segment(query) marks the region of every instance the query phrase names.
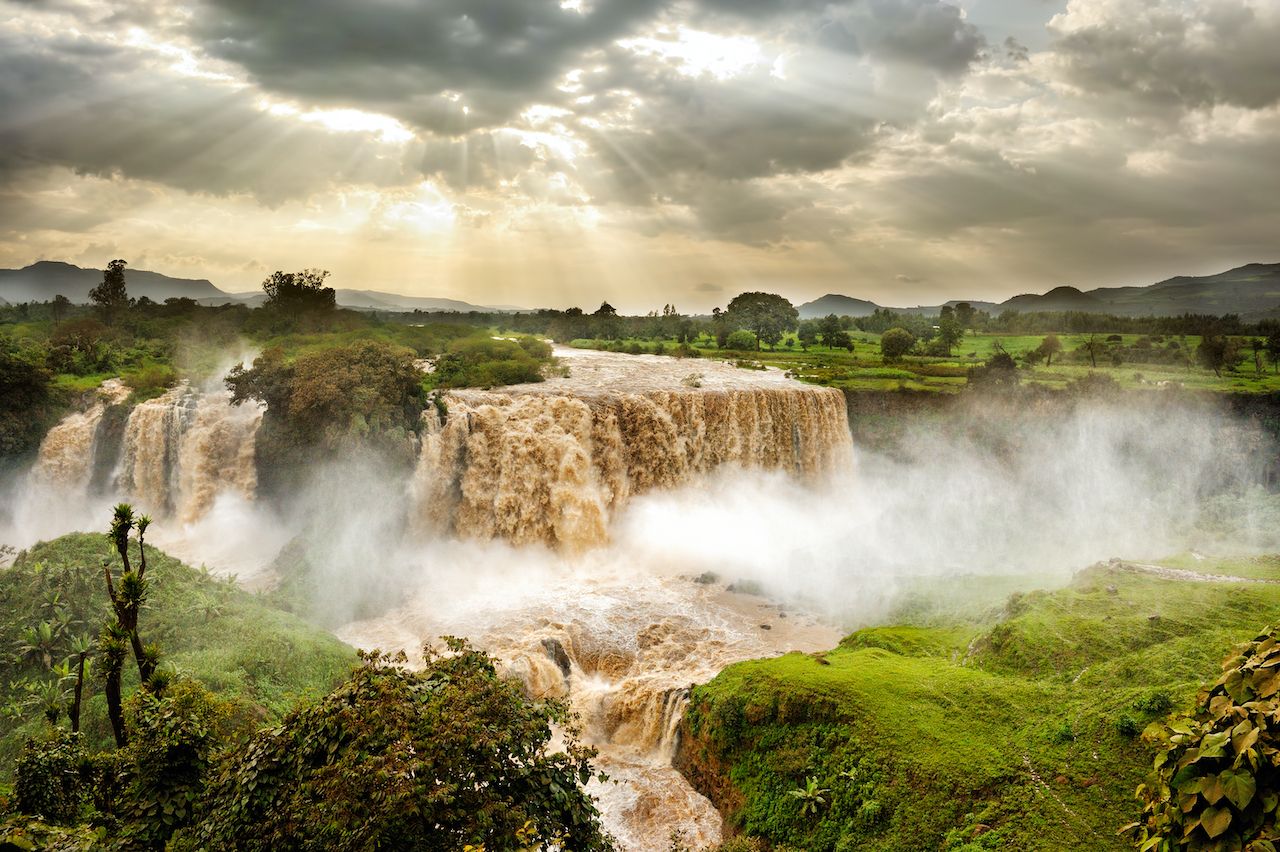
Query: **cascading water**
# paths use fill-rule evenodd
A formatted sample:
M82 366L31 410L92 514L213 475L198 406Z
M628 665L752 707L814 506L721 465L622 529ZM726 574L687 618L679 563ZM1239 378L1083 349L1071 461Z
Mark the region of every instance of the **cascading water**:
M483 539L503 539L517 544L542 543L574 552L605 543L610 518L635 494L681 486L723 465L784 470L811 477L824 473L848 458L851 445L843 395L839 391L805 386L770 372L745 371L718 362L698 365L702 371L689 374L688 362L591 352L571 355L571 378L511 388L503 392L457 391L445 395L442 407L424 413L424 438L413 488L417 522L424 529ZM609 359L628 360L637 374L635 380L619 381L618 366Z
M790 381L778 371L741 370L723 363L559 349L557 353L569 365L570 377L496 391L456 391L443 395L441 409L428 411L417 469L410 487L411 520L424 543L450 537L492 548L497 541L520 547L498 552L532 572L539 552L556 567L512 586L508 578L470 594L431 587L397 612L346 626L339 634L357 646L414 649L422 642L443 634L465 635L504 661L505 673L521 680L529 696L566 698L582 719L584 740L599 749L598 765L612 780L591 785L610 830L627 850L666 850L673 830L698 847L720 840L720 816L671 766L677 728L692 684L705 681L731 662L788 651L830 648L837 633L797 614L783 615L760 599L726 591L722 583L705 583L631 564L609 544L611 520L632 500L646 493L689 485L721 466L778 470L813 479L848 461L852 450L842 393Z
M94 462L102 442L101 429L106 412L111 407L123 403L130 391L119 379L105 381L93 395L93 400L85 410L70 414L48 432L40 446L31 476L40 485L81 493L89 490L94 472Z

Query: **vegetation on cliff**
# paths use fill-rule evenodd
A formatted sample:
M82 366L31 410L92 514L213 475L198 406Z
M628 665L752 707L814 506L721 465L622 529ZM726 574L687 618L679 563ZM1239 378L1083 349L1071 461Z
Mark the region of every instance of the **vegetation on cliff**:
M1142 811L1133 793L1150 771L1152 753L1139 737L1145 726L1190 703L1201 686L1219 679L1222 654L1254 634L1280 603L1280 558L1214 563L1196 562L1196 572L1245 574L1255 582L1210 582L1186 575L1151 573L1120 563L1094 566L1061 591L1012 595L999 610L972 616L944 614L934 598L917 598L892 618L902 626L857 631L825 655L794 654L732 666L693 693L678 764L695 785L712 797L734 830L803 849L950 850L1129 848L1117 831Z

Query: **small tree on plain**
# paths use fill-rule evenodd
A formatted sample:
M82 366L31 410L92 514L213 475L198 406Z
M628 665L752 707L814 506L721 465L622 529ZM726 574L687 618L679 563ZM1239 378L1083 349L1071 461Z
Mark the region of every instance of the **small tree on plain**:
M109 262L104 272L103 282L90 291L89 298L102 312L104 320L108 325L113 324L119 313L128 308L129 302L125 280L124 271L127 261L120 259L115 259Z
M917 338L904 328L893 328L884 332L881 338L881 347L882 357L887 361L895 361L900 359L909 352L915 344Z

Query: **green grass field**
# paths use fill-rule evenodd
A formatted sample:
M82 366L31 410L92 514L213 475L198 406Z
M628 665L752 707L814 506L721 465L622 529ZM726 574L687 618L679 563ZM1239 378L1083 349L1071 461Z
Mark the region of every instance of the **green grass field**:
M967 368L983 363L1001 346L1016 358L1039 346L1044 335L968 334L947 358L908 355L900 361L886 364L880 353L878 334L851 331L854 352L815 345L803 351L793 336L786 338L792 345L754 352L721 351L705 336L693 345L701 357L751 361L788 370L804 381L849 390L906 390L954 393L965 387ZM1245 360L1232 371L1225 371L1221 377L1193 363L1157 363L1123 362L1116 367L1109 357L1099 357L1096 369L1079 349L1089 335L1058 334L1064 350L1051 365L1020 370L1021 382L1058 390L1094 371L1110 376L1125 388L1182 386L1189 389L1241 393L1280 393L1280 375L1264 363L1262 373L1257 372L1250 352L1245 352ZM654 352L660 344L662 351L671 355L678 345L677 341L626 340L615 342L581 339L570 342L579 348L602 348L619 345L625 350ZM1201 339L1197 336L1176 337L1180 350L1193 354ZM1120 335L1120 347L1132 347L1143 335Z
M1101 564L1083 572L1064 590L1012 595L998 608L858 631L825 655L792 654L734 665L693 693L680 765L709 788L736 828L795 848L817 850L1097 850L1129 848L1115 831L1138 815L1134 789L1149 769L1151 756L1137 735L1148 723L1190 703L1199 686L1217 677L1221 660L1235 644L1250 639L1280 613L1280 585L1242 582L1216 583L1166 578ZM1217 561L1186 555L1166 564L1204 572L1280 580L1280 557ZM797 795L811 777L826 794L816 812L805 813ZM934 595L949 597L949 590L935 586ZM710 778L728 778L717 791Z

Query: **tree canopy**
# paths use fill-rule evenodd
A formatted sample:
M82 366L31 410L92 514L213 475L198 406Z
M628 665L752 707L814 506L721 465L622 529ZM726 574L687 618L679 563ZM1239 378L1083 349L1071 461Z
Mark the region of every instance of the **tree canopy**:
M130 303L125 282L124 269L128 262L122 259L115 259L109 262L104 272L103 282L92 289L89 294L89 298L102 312L105 320L109 325L113 323L121 311L127 309Z
M267 296L265 306L289 314L301 314L333 311L336 306L336 290L323 285L330 273L326 270L305 269L295 273L275 272L264 281L262 287Z
M798 311L789 301L779 295L760 292L746 292L735 297L728 305L727 314L730 322L751 331L756 339L756 348L759 349L761 343L776 344L785 332L795 328L798 322Z
M234 848L247 852L318 849L340 852L375 849L458 850L472 844L488 849L557 848L589 851L613 848L600 826L598 810L582 787L592 776L592 751L579 745L565 705L559 702L530 702L517 684L499 678L492 659L459 639L448 639L445 654L426 648L424 669L407 670L404 657L370 654L346 684L315 704L294 710L279 727L258 733L246 746L226 754L206 792L204 818L173 845L178 850ZM553 723L567 731L563 750L551 746Z

